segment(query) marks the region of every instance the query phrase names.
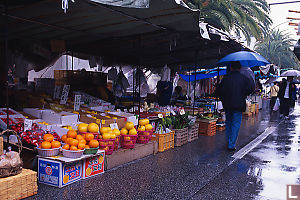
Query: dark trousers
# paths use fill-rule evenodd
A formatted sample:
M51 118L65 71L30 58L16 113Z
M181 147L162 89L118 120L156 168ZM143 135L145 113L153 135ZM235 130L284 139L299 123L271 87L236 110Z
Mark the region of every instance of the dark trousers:
M273 110L277 97L271 97L270 104L270 109Z
M280 99L280 114L284 114L282 115L287 116L289 115L290 106L291 102L290 104L291 100L290 99L282 98L284 99Z

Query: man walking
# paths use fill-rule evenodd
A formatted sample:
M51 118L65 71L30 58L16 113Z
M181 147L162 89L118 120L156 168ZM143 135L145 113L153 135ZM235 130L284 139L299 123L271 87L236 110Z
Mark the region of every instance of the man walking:
M296 84L292 83L293 79L293 77L287 77L287 81L285 80L283 80L280 86L279 93L278 91L278 96L280 100L280 113L286 118L284 119L289 119L289 113L291 105L293 102L291 101L294 101L293 95L296 91L295 85Z
M271 87L270 92L270 96L271 98L270 103L270 107L271 111L273 110L278 94L279 90L279 86L277 84L279 83L275 82L273 86Z
M251 80L244 75L240 73L241 65L239 61L231 62L231 67L227 74L221 82L217 88L217 93L221 100L225 110L226 118L226 132L227 146L229 151L234 151L236 142L242 119L242 114L246 109L246 100L247 96L251 94L254 90L254 86L251 82Z

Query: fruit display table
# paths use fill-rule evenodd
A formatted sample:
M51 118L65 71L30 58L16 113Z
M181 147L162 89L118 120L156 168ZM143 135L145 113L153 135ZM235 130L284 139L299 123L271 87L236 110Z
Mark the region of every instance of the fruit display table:
M79 158L73 159L61 156L48 157L44 157L38 156L38 177L39 183L47 184L48 185L58 187L60 188L80 180L104 173L104 165L105 151L99 149L96 154L92 155L85 155Z

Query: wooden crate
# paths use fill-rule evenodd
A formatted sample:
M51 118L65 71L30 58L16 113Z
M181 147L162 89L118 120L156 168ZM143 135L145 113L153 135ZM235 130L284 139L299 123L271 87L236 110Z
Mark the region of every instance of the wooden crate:
M21 199L37 194L38 189L37 182L37 172L27 169L23 169L21 173L17 175L4 178L0 178L0 199L3 200L10 200Z
M189 128L188 137L188 142L191 142L197 139L198 139L199 135L199 123L195 123L194 125Z
M183 129L173 129L174 132L175 130L175 134L174 138L175 138L174 146L178 147L183 145L187 143L188 143L188 127L187 127Z
M212 121L206 121L208 122L203 121L199 121L199 135L201 135L212 136L216 134L216 120Z

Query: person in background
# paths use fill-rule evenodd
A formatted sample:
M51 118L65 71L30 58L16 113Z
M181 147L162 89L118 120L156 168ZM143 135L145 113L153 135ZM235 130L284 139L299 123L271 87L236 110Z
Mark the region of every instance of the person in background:
M170 105L170 102L172 94L173 86L172 87L172 82L168 81L159 81L156 86L157 90L158 102L160 106L165 106Z
M278 96L280 100L280 114L281 114L286 118L284 119L289 119L289 112L292 104L294 100L293 99L293 95L295 92L296 91L295 84L292 83L293 79L293 77L287 77L287 81L286 79L283 79L279 89Z
M182 87L180 86L176 86L172 95L172 102L175 103L176 103L177 100L184 100L188 99L186 97L182 92Z
M246 109L246 100L247 96L251 94L254 90L254 86L251 82L251 80L244 75L240 73L241 65L239 61L231 62L231 68L229 72L217 87L216 94L219 96L225 110L226 120L225 125L226 123L226 131L227 147L228 151L232 151L236 150L235 148L236 142L241 124L242 118L242 114Z
M277 82L274 82L274 85L271 87L270 92L270 98L271 96L270 104L270 108L272 112L273 109L278 95L279 89L279 87Z

